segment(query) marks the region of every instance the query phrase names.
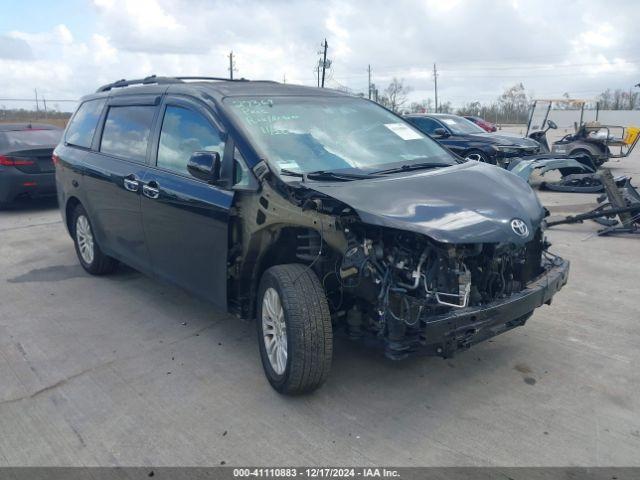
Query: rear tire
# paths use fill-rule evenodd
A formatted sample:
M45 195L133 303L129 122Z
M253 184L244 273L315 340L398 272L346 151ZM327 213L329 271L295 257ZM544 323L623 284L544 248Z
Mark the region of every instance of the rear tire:
M83 268L89 273L93 275L104 275L113 272L117 266L117 261L103 253L98 244L93 233L93 229L87 213L82 205L78 204L73 211L71 227L76 251L79 260Z
M304 264L287 264L272 267L265 271L261 279L258 296L257 321L258 338L262 363L267 378L274 389L282 394L293 395L308 393L318 388L327 378L331 367L333 342L331 320L328 304L324 290L316 274Z

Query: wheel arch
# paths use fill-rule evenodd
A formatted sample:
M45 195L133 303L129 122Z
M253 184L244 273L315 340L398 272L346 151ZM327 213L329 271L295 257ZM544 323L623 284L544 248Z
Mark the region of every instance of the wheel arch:
M304 226L287 224L277 224L255 233L249 241L248 254L240 269L240 273L237 279L237 298L242 318L254 318L256 314L256 301L260 280L265 271L273 266L292 263L305 264L311 264L313 260L301 256L299 247L305 247L304 242L300 237L307 235L311 237L322 238L322 232L313 228ZM328 247L325 241L324 248Z
M67 230L70 236L74 235L73 234L72 224L73 218L73 212L77 206L82 204L78 198L74 196L70 196L67 200L65 207L65 222Z
M569 153L570 156L580 151L587 151L595 160L599 157L608 153L606 145L602 145L597 143L579 142L575 142L571 147Z

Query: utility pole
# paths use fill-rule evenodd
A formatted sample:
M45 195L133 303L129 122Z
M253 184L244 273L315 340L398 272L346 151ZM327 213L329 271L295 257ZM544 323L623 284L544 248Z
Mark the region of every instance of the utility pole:
M327 63L327 54L328 44L326 39L325 37L324 43L324 47L322 65L322 77L321 88L324 88L325 80L325 75Z
M371 66L369 63L368 68L368 98L370 101L372 96L371 85Z
M233 52L232 50L228 56L229 60L229 68L230 80L233 80L234 65L233 62Z
M46 100L43 95L42 102L43 100L44 112L44 118L47 118L47 109Z
M39 107L38 98L37 89L34 89L35 94L36 108L36 120L39 116Z
M438 111L438 92L437 79L438 75L436 65L436 63L434 63L433 68L434 83L435 97L435 108L436 114Z

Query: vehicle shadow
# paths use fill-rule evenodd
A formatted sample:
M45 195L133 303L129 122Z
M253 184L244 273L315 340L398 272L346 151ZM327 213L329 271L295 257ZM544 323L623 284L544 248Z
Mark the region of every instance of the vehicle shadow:
M224 359L214 357L203 359L213 371L221 368L220 362L231 362L226 366L235 371L241 363L247 387L255 388L256 380L263 388L253 394L273 401L284 402L296 409L305 408L311 403L328 401L342 403L357 404L360 398L366 397L372 406L379 403L380 408L392 408L396 404L425 404L428 398L446 403L446 398L467 387L469 383L482 382L498 368L504 369L517 361L518 354L516 345L511 345L509 339L513 334L507 334L474 347L450 359L446 359L416 355L400 361L391 360L385 357L382 349L361 341L351 340L341 331L334 335L333 362L329 378L323 387L313 394L296 397L281 396L271 390L263 376L258 347L258 339L254 321L242 320L217 310L209 304L193 297L183 290L146 277L132 269L124 267L111 279L119 281L134 280L127 288L142 287L140 293L148 297L144 303L154 304L158 312L171 312L178 304L190 330L199 332L212 349L222 344L233 346L233 355ZM388 395L390 391L412 393L409 397ZM163 322L160 318L156 317L156 321ZM524 329L516 329L519 334Z
M43 197L39 198L20 198L9 204L3 205L0 209L0 213L14 212L17 213L34 213L34 212L50 210L59 208L58 207L57 197Z
M348 338L339 331L334 336L333 363L327 382L313 394L294 397L282 396L272 390L264 376L260 362L257 333L254 321L241 320L217 309L212 305L191 295L180 288L147 276L121 264L115 273L99 280L110 283L110 294L123 303L118 306L111 303L111 308L118 313L109 320L114 323L114 346L121 330L133 331L131 338L137 338L136 329L143 328L145 345L154 344L153 351L172 344L171 351L181 350L181 354L193 357L189 367L209 381L214 378L225 386L231 371L234 375L233 390L242 395L250 395L269 405L285 405L301 415L308 415L309 406L319 409L316 413L319 419L332 415L330 406L346 409L350 415L356 415L363 398L367 399L367 411L372 414L379 410L436 408L446 404L460 392L472 385L482 385L497 371L510 371L519 358L517 335L523 335L524 329L518 329L472 348L451 359L417 356L398 361L387 359L381 349ZM124 363L128 355L137 356L139 344L136 340L127 353L121 344L117 352L125 354ZM125 312L132 305L144 305L144 316L134 315L138 308ZM198 397L183 401L199 403ZM516 377L504 382L522 381Z

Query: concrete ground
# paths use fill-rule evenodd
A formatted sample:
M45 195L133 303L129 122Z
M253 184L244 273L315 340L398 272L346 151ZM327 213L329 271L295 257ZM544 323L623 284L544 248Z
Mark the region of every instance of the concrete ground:
M332 374L325 386L312 396L284 398L273 391L262 374L254 325L217 312L183 292L126 268L109 277L89 277L80 267L55 205L49 202L26 202L0 216L0 465L219 465L379 465L640 466L640 375L638 269L640 238L598 238L594 222L556 227L548 232L554 251L572 262L571 280L549 306L541 307L527 324L446 361L438 358L416 358L394 364L379 353L341 339L336 344ZM541 199L557 214L586 210L595 196L540 192ZM610 166L615 174L634 173L640 182L640 154Z

